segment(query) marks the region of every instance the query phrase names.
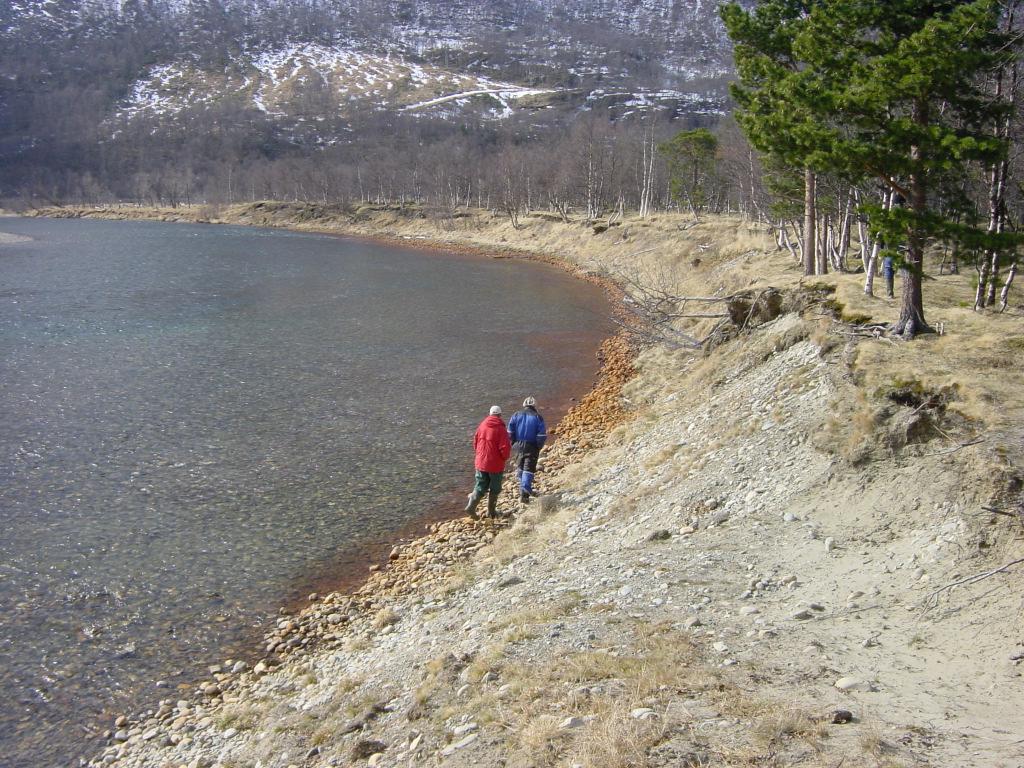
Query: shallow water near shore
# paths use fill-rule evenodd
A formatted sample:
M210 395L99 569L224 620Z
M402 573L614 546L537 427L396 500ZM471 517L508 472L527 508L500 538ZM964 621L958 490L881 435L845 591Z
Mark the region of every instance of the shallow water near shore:
M366 548L455 501L457 488L471 480L471 431L493 401L511 411L525 394L535 394L550 416L587 388L596 369L595 350L610 328L602 291L545 265L442 254L285 231L156 223L4 219L2 231L30 239L0 243L0 651L0 753L11 768L70 763L95 749L94 734L114 713L153 705L203 674L207 665L249 653L278 606L347 565L364 569Z

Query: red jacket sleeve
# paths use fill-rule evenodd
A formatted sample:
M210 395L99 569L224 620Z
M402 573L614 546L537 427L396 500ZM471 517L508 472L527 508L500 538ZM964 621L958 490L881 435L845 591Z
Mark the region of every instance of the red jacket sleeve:
M503 460L507 460L511 453L511 442L507 433L504 429L501 433L500 453Z

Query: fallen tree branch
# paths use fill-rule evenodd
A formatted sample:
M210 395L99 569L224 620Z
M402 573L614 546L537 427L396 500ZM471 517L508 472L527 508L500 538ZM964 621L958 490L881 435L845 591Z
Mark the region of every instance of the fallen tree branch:
M982 506L982 510L989 513L1005 516L1015 520L1024 528L1024 504L1021 504L1017 512L1011 512L994 507L988 506Z
M655 343L662 342L678 348L683 347L693 349L700 349L704 343L695 338L675 329L670 326L664 327L648 323L647 326L653 330L646 330L635 323L630 323L614 317L610 318L613 323L633 336Z
M1015 566L1024 562L1024 558L1020 558L995 569L970 576L939 588L930 593L925 597L924 602L932 602L934 607L937 602L938 595L945 591L950 590L958 586L976 583L999 573L1004 572Z
M670 313L667 317L674 319L696 319L721 318L730 317L729 313L696 313L692 314L684 313Z
M984 438L978 438L967 442L959 443L952 448L946 450L924 454L920 457L931 457L951 454L963 448L975 445L984 442Z

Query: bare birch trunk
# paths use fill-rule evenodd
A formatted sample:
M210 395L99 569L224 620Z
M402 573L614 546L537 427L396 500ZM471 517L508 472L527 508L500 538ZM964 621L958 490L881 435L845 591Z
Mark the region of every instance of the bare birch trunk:
M781 245L786 248L791 255L797 262L801 262L801 258L794 247L788 235L787 224L783 219L779 225L780 237ZM799 244L799 239L796 240Z
M877 270L878 258L882 244L880 239L875 239L871 245L871 250L865 268L866 274L864 290L865 294L869 296L873 296L873 283ZM890 210L894 199L894 193L891 191L886 191L883 195L883 199L882 204L885 211ZM859 225L863 228L863 222Z
M805 196L803 244L804 275L815 275L816 261L815 256L816 234L816 177L813 170L808 167L805 171Z
M760 219L766 221L768 220L758 203L756 191L756 176L755 171L753 150L749 148L748 153L749 183L749 190L752 208L756 211Z
M849 248L851 237L852 199L852 195L847 197L842 219L839 238L838 249L838 261L837 268L839 271L846 272L848 268L847 261L847 255Z
M1009 163L1008 158L1004 157L991 168L989 179L989 211L990 217L987 232L990 235L1003 233L1005 218L1005 192ZM974 308L977 312L985 307L994 305L999 271L999 251L993 248L986 251L984 259L987 263L983 265L979 273L979 283L976 295ZM1009 136L1013 113L1009 112L995 130L996 137L1005 141ZM995 100L1001 99L1004 93L1004 71L1000 69L996 74ZM1014 63L1011 70L1010 94L1015 96L1017 81L1017 71ZM1008 29L1012 29L1014 15L1012 9L1007 20Z
M642 178L639 217L644 220L649 214L651 198L653 194L654 178L655 145L654 116L650 120L649 133L645 132L642 157Z
M1000 295L1000 312L1005 312L1007 308L1009 292L1015 276L1017 268L1016 261L1010 267Z
M816 241L816 273L821 275L828 274L829 270L828 265L828 241L829 217L825 217L824 226L820 226L821 223L817 223L819 236Z

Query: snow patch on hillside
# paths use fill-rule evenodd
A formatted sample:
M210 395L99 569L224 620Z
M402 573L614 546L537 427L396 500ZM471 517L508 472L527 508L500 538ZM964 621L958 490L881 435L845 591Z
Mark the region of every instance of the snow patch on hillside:
M422 110L451 102L460 107L468 105L474 96L490 96L500 108L486 113L495 118L511 116L516 101L528 96L554 92L550 89L527 88L477 75L410 62L398 56L374 54L352 48L303 43L266 50L248 50L230 71L218 72L200 70L185 60L153 67L144 78L136 83L118 111L120 120L174 115L188 108L211 104L222 99L242 97L250 107L274 118L318 119L318 115L341 116L357 104L381 110Z

